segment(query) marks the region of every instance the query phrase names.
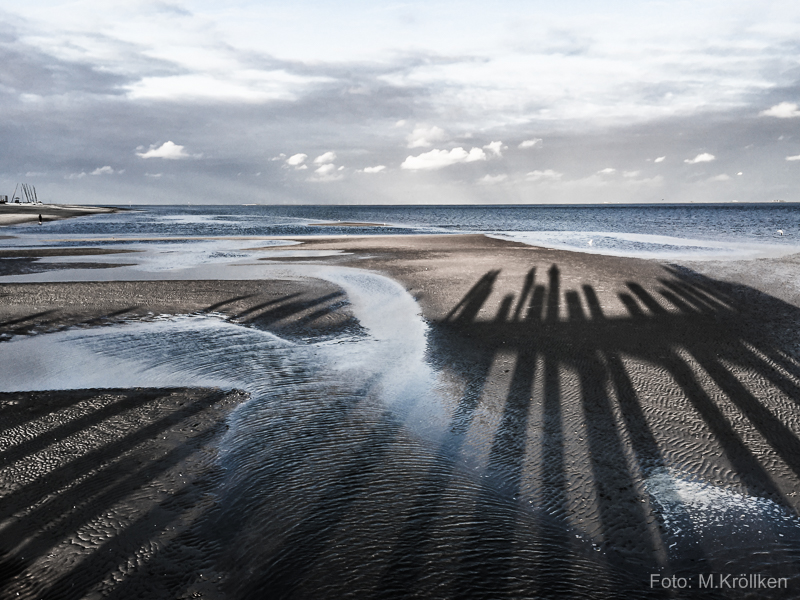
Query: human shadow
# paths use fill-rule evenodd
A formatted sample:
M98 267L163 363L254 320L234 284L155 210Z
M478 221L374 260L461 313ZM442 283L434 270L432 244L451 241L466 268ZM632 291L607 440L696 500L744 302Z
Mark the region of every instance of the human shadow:
M464 338L482 358L466 377L470 402L460 401L440 452L451 466L439 464L422 486L419 505L398 538L384 574L381 589L412 598L426 568L422 558L437 516L436 506L457 467L455 455L465 434L461 424L471 422L499 352L514 353L515 362L481 479L462 555L462 569L454 584L454 598L515 597L519 594L519 551L514 539L524 511L509 510L524 492L522 481L534 477L541 514L566 518L570 512L567 454L584 462L592 484L594 509L587 509L586 518L596 520L606 566L616 572L698 573L709 567L707 545L670 478L659 474L693 465L675 462L676 448L666 446L650 407L652 392L641 388L640 373L631 373L631 363L645 363L679 391L686 408L701 419L744 493L772 501L789 515L797 515L796 505L786 494L786 480L795 483L800 476L800 443L793 427L783 421L769 395L758 395L753 379L775 387L786 396L785 403L797 404L799 363L782 340L765 333L764 323L776 312L797 323L800 309L763 294L720 283L684 269L669 267L655 285L629 281L616 297L623 307L608 311L590 282L575 290L562 290L559 266L550 266L546 285L536 285L536 268L526 274L515 307L513 294L502 297L496 315L483 318L500 271L487 271L437 326L443 363L454 360ZM548 553L528 585L540 595L566 597L582 575L557 557L575 552L566 520L561 534L548 530ZM754 431L785 466L784 485L777 485L770 460L744 439ZM653 496L647 480L659 475L659 494L669 496L669 528L682 532L678 551L664 524L662 497ZM585 439L568 432L563 411L580 412ZM535 431L541 440L538 453L525 448ZM733 408L751 431L747 435L730 415ZM498 496L507 498L507 505L499 509Z

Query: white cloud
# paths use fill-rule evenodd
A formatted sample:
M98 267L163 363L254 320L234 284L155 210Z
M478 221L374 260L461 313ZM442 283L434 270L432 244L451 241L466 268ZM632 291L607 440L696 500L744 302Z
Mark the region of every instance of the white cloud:
M234 60L225 68L216 68L194 64L189 67L193 71L199 68L202 72L195 72L177 75L155 76L145 76L126 86L127 96L133 100L153 99L158 100L204 100L219 101L262 102L280 100L291 101L316 84L332 81L330 77L319 77L298 75L281 69L277 70L252 69ZM195 54L202 55L196 47Z
M477 183L483 185L488 185L500 183L504 181L508 178L507 174L500 174L493 176L488 174L478 180Z
M608 175L612 174L616 172L616 168L612 168L608 167L610 168L605 168L598 171L597 170L597 174Z
M776 105L775 105L768 109L761 112L759 116L766 116L780 118L791 118L800 117L800 110L797 103L782 102Z
M539 181L548 180L553 181L558 180L564 175L551 169L544 170L535 170L526 174L526 180L531 181Z
M328 151L319 156L314 159L314 164L321 165L334 162L336 158L336 154L332 151Z
M482 147L487 150L492 154L498 157L502 157L502 150L508 148L500 141L494 141Z
M654 163L660 163L664 161L666 157L667 156L661 156L654 159Z
M435 149L417 156L408 156L401 165L401 169L416 170L435 170L460 163L465 163L484 160L487 158L485 153L482 149L474 147L468 152L461 147L457 147L449 151Z
M167 141L157 148L153 145L145 152L137 152L136 155L144 159L155 158L161 158L171 160L190 158L189 154L184 151L184 146L175 144L171 141ZM201 155L195 155L195 157L199 157Z
M64 177L67 179L80 179L86 176L86 172L83 172L79 173L73 173L66 176Z
M519 149L528 149L537 147L541 147L543 141L540 137L528 140L522 141L518 146Z
M157 179L162 177L164 175L161 173L145 173L145 177L153 178Z
M287 165L298 167L308 158L308 155L302 153L298 153L291 156L285 161Z
M708 179L708 181L713 182L719 182L726 181L730 180L730 176L726 174L719 174L721 175L714 176Z
M800 155L795 155L791 156L787 156L786 159L788 161L800 161Z
M270 161L275 162L273 161L278 161L282 160L286 158L286 154L284 153L280 153L279 155L271 158Z
M624 171L623 173L623 177L628 178L633 178L639 175L641 171L635 170L637 171Z
M309 181L325 182L341 180L343 178L343 174L341 173L342 167L337 168L334 164L329 163L321 166L315 170Z
M105 166L95 169L91 174L91 175L95 175L114 174L115 172L113 168L109 166Z
M376 165L378 166L369 167L365 167L363 170L364 173L378 173L385 170L387 166L383 165Z
M41 172L30 171L26 172L25 177L38 177L43 176L47 174L46 172Z
M684 162L690 164L694 164L706 162L710 162L715 160L715 156L711 154L707 153L700 153L695 158L691 159L685 159Z
M444 140L447 136L444 130L435 126L428 127L418 126L413 131L407 138L408 142L408 148L428 147L432 146L435 142Z

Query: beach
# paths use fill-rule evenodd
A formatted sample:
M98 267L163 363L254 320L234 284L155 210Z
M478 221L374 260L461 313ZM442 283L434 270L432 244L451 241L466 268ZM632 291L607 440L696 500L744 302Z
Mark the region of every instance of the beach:
M0 205L0 226L5 226L38 221L41 214L42 221L52 221L84 216L117 212L123 209L116 208L78 205L36 204L28 204L9 203Z
M0 282L0 341L159 320L174 315L214 318L303 345L317 339L355 343L365 334L346 290L320 275L327 269L364 270L397 281L416 302L427 330L425 356L441 391L441 428L386 416L383 408L357 416L340 407L327 435L341 431L344 461L322 467L313 461L332 452L318 428L298 418L294 432L276 431L275 451L298 473L332 482L310 492L287 478L286 493L253 500L231 467L217 461L218 447L249 396L244 391L199 386L1 393L4 436L0 523L3 591L7 597L205 597L209 598L414 597L602 597L626 589L643 597L665 597L665 590L648 587L650 573L688 577L754 563L747 552L767 543L773 555L756 564L761 572L800 584L791 556L799 539L795 523L800 507L800 424L796 404L800 394L798 290L760 274L766 269L742 261L724 269L547 249L481 235L368 236L287 238L320 255L281 256L286 247L251 248L248 265L230 266L227 280L114 280L115 268L137 262L135 251L113 265L99 260L109 249L71 247L46 253L4 250L4 276L98 268L104 280ZM253 476L280 489L287 466ZM236 279L236 269L263 267L267 277ZM796 259L791 256L770 262L791 272ZM372 554L359 557L360 542L368 537ZM225 505L250 507L234 517ZM253 522L266 523L258 536L249 529Z

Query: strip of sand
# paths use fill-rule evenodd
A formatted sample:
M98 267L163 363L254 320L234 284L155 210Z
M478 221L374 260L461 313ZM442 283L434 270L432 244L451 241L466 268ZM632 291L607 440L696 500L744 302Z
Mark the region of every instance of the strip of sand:
M366 227L384 227L387 225L384 223L360 222L347 222L337 221L334 222L308 223L308 226L313 226L328 227L332 226L337 227L357 227L361 228Z
M43 222L52 221L89 215L119 212L123 209L108 207L69 205L41 204L19 204L14 203L0 205L0 226L6 226L39 221L40 214Z

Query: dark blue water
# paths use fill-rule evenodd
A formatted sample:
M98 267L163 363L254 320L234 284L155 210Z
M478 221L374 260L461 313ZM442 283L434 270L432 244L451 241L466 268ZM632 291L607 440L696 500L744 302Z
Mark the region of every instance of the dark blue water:
M170 206L140 206L130 212L61 221L47 225L47 236L114 237L251 236L361 235L482 232L536 245L595 253L658 258L690 257L705 258L713 257L744 258L779 255L800 251L800 204L738 204L734 205L690 205L560 206ZM27 225L8 229L33 234L40 233ZM339 226L337 222L374 223L370 226Z

